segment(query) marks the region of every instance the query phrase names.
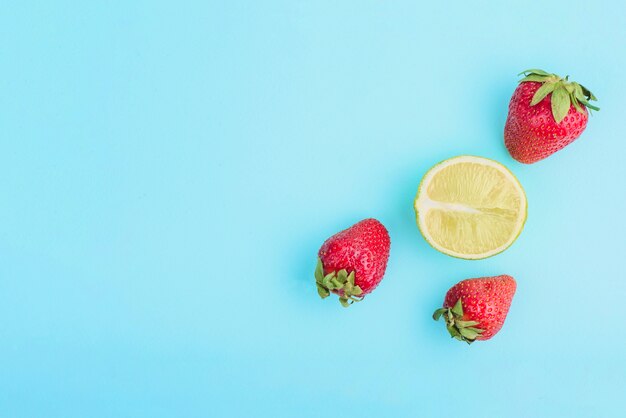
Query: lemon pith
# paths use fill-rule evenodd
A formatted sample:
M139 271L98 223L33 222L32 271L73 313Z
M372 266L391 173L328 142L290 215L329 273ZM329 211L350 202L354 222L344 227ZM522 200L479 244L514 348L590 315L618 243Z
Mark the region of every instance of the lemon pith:
M520 233L526 220L527 202L523 188L513 174L500 163L485 158L472 156L459 156L441 162L430 169L421 181L415 201L417 224L427 242L436 249L451 256L468 259L480 259L492 256L503 251L511 245Z

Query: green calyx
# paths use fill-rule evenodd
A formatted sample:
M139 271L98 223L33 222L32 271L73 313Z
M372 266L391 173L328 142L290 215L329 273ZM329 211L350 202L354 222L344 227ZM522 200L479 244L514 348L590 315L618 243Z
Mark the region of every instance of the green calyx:
M591 110L599 111L599 108L590 104L589 101L597 101L597 99L590 90L578 83L568 80L569 76L562 78L555 74L551 74L541 70L533 69L523 71L519 75L526 76L519 82L539 82L543 85L537 90L532 99L530 105L534 106L543 100L548 94L552 94L551 101L552 114L556 122L559 123L563 120L569 111L572 104L578 112L583 113L583 105Z
M315 276L318 293L322 299L329 296L331 292L335 293L339 295L339 300L342 306L347 307L353 303L363 300L362 289L357 285L355 285L355 275L354 271L349 273L344 269L324 275L324 269L321 261L318 257L318 261L315 272Z
M484 330L474 327L479 324L479 322L473 321L465 321L462 319L464 314L461 299L460 297L453 308L441 308L436 310L433 314L433 319L437 321L443 316L443 317L446 322L446 327L452 338L454 338L460 341L464 341L470 344L476 340L476 338L482 334Z

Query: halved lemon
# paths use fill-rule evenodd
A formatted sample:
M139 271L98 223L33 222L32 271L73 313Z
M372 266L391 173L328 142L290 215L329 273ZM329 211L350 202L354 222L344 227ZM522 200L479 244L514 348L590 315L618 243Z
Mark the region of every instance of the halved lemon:
M458 156L441 162L430 169L422 179L414 203L418 227L426 240L432 247L450 256L467 259L483 259L502 252L513 243L522 231L527 215L527 202L525 193L520 183L510 171L500 163L486 158L471 156Z

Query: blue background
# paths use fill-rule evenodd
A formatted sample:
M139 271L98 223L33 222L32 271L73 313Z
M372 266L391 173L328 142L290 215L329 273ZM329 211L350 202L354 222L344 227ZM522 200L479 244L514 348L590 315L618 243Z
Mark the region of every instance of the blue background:
M626 196L624 152L626 7L624 1L463 2L361 1L2 1L0 9L0 417L437 417L622 417L626 378L626 338L621 325L626 287L624 268ZM475 262L452 259L428 247L415 226L412 203L420 178L431 165L445 158L466 153L492 157L510 167L525 187L529 202L529 219L518 241L505 254ZM581 139L549 159L528 167L511 160L503 145L502 130L518 72L531 66L569 75L594 90L602 110L594 115ZM318 299L313 280L317 249L327 237L365 217L376 217L388 227L393 245L385 281L365 302L345 310L335 301ZM503 331L490 341L469 346L450 340L443 326L429 317L451 285L464 278L505 273L515 276L519 287Z

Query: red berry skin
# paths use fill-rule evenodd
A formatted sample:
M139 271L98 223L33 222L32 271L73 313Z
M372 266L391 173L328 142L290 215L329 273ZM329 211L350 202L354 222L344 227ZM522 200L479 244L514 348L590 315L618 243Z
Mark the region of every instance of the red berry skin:
M478 336L475 340L487 340L493 337L502 328L516 290L516 283L513 277L505 275L491 277L477 278L464 280L456 284L447 292L444 302L444 308L452 308L461 297L463 312L463 320L480 322L475 327L483 330L482 334Z
M378 220L370 218L361 221L327 239L320 248L318 255L323 265L325 274L344 269L349 273L355 271L355 284L359 286L365 295L371 292L381 281L385 273L390 251L390 239L387 229Z
M522 163L531 164L543 159L562 149L580 136L586 127L588 119L588 110L581 105L583 113L578 112L574 106L570 104L570 109L565 117L560 123L556 122L552 113L551 104L552 94L548 94L543 100L534 106L529 105L536 91L541 87L542 83L529 81L520 83L513 95L509 104L509 111L504 130L505 145L513 158Z

